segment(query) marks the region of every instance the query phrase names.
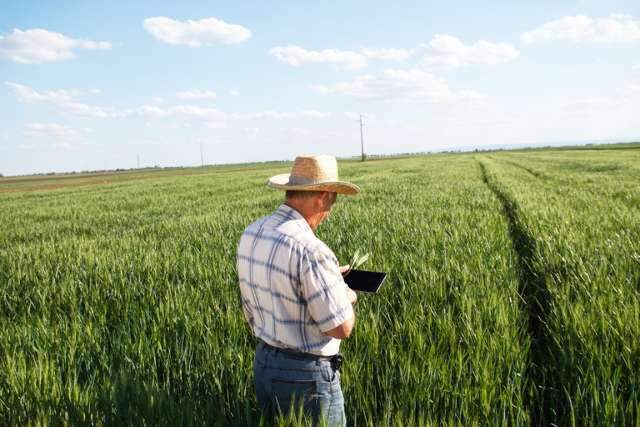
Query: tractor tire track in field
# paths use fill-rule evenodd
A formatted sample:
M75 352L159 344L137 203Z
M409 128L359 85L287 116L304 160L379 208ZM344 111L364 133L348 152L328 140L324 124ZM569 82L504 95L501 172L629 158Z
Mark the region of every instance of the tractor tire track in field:
M525 399L531 419L531 425L547 425L563 417L565 404L559 388L560 384L550 384L551 379L547 377L549 366L552 362L551 353L551 337L547 334L546 319L549 312L550 296L542 271L537 270L533 260L537 250L535 240L528 232L519 217L517 202L504 191L500 187L495 178L489 176L486 164L479 162L483 181L501 203L504 215L508 223L508 229L514 251L517 256L518 267L519 293L521 297L521 309L527 320L527 331L531 341L529 356L529 362L525 374L529 384L525 392Z
M533 176L540 179L546 179L547 177L546 175L529 167L525 166L513 161L506 160L506 162L527 172Z
M488 156L490 159L499 161L507 163L513 166L523 170L527 172L536 178L542 179L546 179L549 177L548 176L541 172L537 171L534 169L523 165L517 162L511 160L501 159L495 159L494 157Z

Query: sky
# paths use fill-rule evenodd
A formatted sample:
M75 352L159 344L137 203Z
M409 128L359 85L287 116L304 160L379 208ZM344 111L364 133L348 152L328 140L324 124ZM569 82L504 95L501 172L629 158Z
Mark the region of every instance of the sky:
M360 155L360 114L364 117L365 153L382 154L447 150L466 147L640 138L640 4L639 0L514 2L510 1L457 2L427 1L199 1L3 1L0 16L0 174L7 175L123 168L198 165L292 159L299 154Z

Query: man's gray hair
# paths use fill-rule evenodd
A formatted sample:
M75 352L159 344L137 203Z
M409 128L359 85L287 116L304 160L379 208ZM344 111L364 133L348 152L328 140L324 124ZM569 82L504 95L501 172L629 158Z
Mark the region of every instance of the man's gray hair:
M314 197L324 192L322 191L311 191L291 190L286 190L286 199L299 199L297 200L308 199Z

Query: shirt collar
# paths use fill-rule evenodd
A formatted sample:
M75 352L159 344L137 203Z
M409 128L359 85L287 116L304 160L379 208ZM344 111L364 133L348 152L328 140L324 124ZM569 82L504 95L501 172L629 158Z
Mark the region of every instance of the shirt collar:
M283 203L277 208L276 213L282 216L286 220L292 220L296 221L304 228L309 231L313 233L313 231L308 223L301 213L295 209Z

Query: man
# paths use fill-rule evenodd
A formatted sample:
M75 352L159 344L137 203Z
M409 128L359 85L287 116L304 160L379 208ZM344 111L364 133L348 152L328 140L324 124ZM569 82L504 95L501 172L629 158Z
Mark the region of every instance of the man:
M254 364L255 385L258 402L266 415L285 414L301 408L317 422L321 416L331 425L346 425L343 397L340 384L340 342L351 334L355 321L353 306L358 297L345 283L342 276L348 270L348 266L340 267L332 250L314 235L315 230L328 216L338 194L357 194L360 190L356 185L338 180L337 160L332 156L300 156L295 159L291 173L274 176L266 184L271 187L286 190L286 201L270 216L261 219L248 226L241 237L238 248L237 265L244 314L253 332L258 339Z

